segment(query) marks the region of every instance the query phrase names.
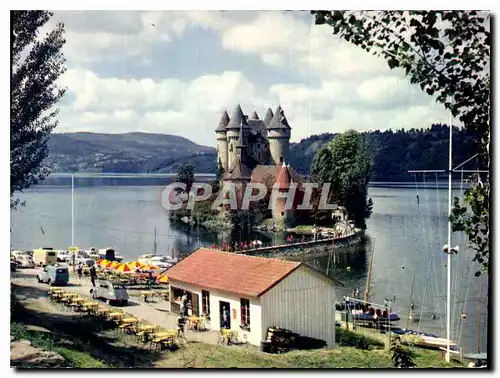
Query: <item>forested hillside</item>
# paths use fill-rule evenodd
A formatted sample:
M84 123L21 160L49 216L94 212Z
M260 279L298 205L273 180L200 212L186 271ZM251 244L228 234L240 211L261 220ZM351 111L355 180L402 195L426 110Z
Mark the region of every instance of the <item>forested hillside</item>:
M174 172L184 161L191 161L197 168L197 172L215 173L215 148L198 145L188 139L174 135L141 133L108 134L82 132L78 133L52 134L48 142L49 154L46 163L54 172L97 172L120 173L142 173L146 172L167 173Z
M162 173L174 172L184 161L191 161L195 166L195 173L216 173L216 148L198 145L185 138L171 135L161 134L134 133L120 134L69 133L52 135L49 141L49 156L46 163L56 172L86 171L91 172L139 173L151 172ZM413 179L406 171L413 169L445 169L448 165L448 126L437 124L428 129L374 131L363 133L365 145L369 150L372 157L372 174L371 181L407 181ZM311 163L316 152L324 143L335 137L335 134L322 134L313 136L291 144L288 162L300 173L308 175ZM476 137L469 132L455 128L453 138L453 156L455 165L465 161L475 153L474 144Z
M437 124L427 129L372 131L363 133L365 144L372 157L372 172L371 181L407 181L413 179L406 171L414 169L446 169L448 165L449 130L446 125ZM289 159L290 165L303 174L309 174L309 168L316 150L329 140L335 137L335 134L322 134L313 136L291 146ZM453 137L453 161L455 166L473 156L476 152L475 145L476 137L467 131L454 128ZM469 167L474 166L475 162L471 162Z

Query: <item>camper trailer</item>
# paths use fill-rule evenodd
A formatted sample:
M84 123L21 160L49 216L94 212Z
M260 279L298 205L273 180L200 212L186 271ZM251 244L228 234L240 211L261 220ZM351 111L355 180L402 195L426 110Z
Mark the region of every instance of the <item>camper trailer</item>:
M57 263L57 254L52 247L45 247L38 249L34 250L33 258L35 265L44 267L48 265L52 265Z

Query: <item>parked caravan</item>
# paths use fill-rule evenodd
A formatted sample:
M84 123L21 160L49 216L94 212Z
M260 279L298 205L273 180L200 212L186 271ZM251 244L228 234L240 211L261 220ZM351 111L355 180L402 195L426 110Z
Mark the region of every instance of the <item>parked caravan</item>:
M45 247L47 248L42 248L34 250L33 259L35 263L35 265L44 267L48 265L52 265L57 263L57 254L55 250L54 252L54 249L50 247Z

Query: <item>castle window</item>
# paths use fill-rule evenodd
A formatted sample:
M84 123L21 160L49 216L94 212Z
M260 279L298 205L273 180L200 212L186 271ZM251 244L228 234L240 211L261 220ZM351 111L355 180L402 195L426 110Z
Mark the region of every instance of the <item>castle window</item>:
M279 160L280 164L282 164L284 160L282 156L280 156Z
M281 213L281 216L284 216L285 214L283 210Z

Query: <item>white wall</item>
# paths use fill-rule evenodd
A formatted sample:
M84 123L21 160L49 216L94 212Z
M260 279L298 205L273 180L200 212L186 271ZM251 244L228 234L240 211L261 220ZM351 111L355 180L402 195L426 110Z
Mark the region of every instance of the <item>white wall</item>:
M210 330L220 331L220 320L219 301L228 302L230 306L231 328L233 330L246 335L248 342L253 345L260 346L262 332L261 325L261 311L259 298L243 297L236 294L202 288L210 293ZM241 318L240 299L245 298L250 300L250 332L243 331L240 327L241 323ZM199 295L199 300L200 312L202 308L201 287L191 285L175 281L170 279L170 285L180 289L184 289L193 293ZM236 317L233 316L233 309L236 309Z
M264 340L267 328L273 326L285 328L304 336L325 340L330 348L335 345L335 290L333 282L320 274L305 266L301 266L277 285L261 296L262 320L262 336Z

